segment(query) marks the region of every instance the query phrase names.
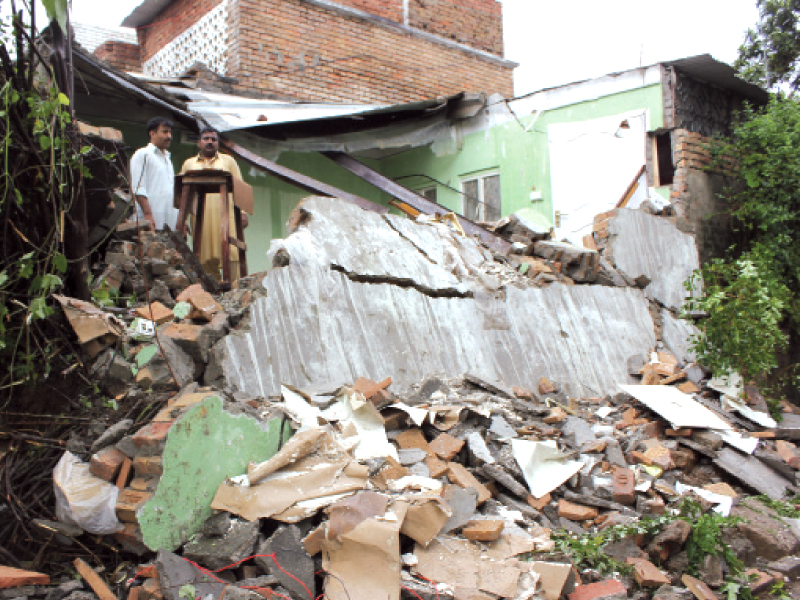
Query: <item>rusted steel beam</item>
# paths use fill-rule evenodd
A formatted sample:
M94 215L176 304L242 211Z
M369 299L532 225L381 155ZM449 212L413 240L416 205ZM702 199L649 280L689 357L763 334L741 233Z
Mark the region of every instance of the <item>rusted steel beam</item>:
M320 153L334 162L400 201L421 212L432 215L450 213L451 211L445 207L426 198L399 184L345 153L336 151L330 151ZM489 247L505 254L510 250L511 244L499 236L472 221L457 214L458 220L466 235L476 235Z
M219 140L221 146L235 156L249 164L270 174L285 182L300 188L312 194L338 198L357 205L365 209L381 214L385 214L389 211L388 207L378 204L356 195L349 193L277 164L254 153L221 136Z

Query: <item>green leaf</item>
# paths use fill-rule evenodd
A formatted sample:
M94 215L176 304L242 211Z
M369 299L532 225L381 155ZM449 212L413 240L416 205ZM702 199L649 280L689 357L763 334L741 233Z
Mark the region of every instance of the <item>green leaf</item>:
M58 100L60 104L65 105L69 105L70 101L68 97L64 94L59 92L58 96Z
M42 135L41 137L40 135L39 141L40 145L43 150L48 150L50 149L52 145L52 141L50 137L46 135Z
M0 274L0 286L4 285L9 279L8 275L7 270L3 270Z
M68 0L42 0L42 4L44 7L49 18L58 22L59 25L63 31L67 32L67 22Z
M63 254L59 253L55 255L53 263L56 270L60 273L66 273L68 265L68 262L66 258Z

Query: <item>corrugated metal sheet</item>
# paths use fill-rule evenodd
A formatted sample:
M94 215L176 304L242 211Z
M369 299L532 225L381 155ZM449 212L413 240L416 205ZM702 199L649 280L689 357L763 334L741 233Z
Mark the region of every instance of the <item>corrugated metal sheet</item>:
M457 376L469 371L491 381L534 389L543 375L563 386L567 393L580 398L619 391L619 384L634 383L626 371L626 358L633 354L641 355L655 347L654 329L644 294L639 289L557 285L544 289L508 289L506 297L460 298L431 297L413 288L350 281L345 274L316 267L306 268L290 266L271 271L264 281L266 296L256 300L250 311L250 331L233 333L217 344L213 352L228 385L256 396L279 395L281 383L318 388L331 383L351 383L361 376L379 380L391 375L395 392L402 393L429 375ZM211 377L221 373L218 367L208 372Z
M639 210L620 209L608 224L609 243L616 268L632 279L643 275L652 280L645 290L648 297L673 310L679 309L683 304L686 294L683 284L693 271L699 268L699 258L693 237L680 231L667 219L651 215Z

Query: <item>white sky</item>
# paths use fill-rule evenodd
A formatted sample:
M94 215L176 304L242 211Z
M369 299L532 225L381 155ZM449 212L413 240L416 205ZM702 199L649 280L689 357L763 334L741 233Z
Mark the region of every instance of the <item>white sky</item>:
M754 0L501 0L504 12L505 57L521 64L515 71L515 94L520 95L547 87L568 83L657 62L708 53L720 60L732 63L747 28L755 24L758 14ZM73 0L72 18L77 22L109 27L117 26L143 0Z

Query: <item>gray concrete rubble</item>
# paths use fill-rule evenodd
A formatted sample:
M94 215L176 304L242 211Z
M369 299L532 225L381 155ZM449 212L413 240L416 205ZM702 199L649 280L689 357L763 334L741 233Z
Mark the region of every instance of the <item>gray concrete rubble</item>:
M650 215L641 210L619 209L609 221L608 230L609 236L607 244L615 267L624 276L634 280L644 277L650 280L644 287L647 297L670 309L677 310L684 304L686 293L683 284L695 269L699 269L699 257L693 236L680 232L668 219ZM609 251L604 256L609 259Z
M443 226L378 215L332 199L311 198L295 211L295 233L274 245L270 254L288 266L272 269L262 281L266 292L251 307L249 329L229 335L213 348L205 380L259 396L278 395L282 383L315 387L321 383L367 376L377 380L391 372L395 387L401 391L429 376L471 372L491 381L533 389L541 376L565 383L563 392L577 397L617 392L620 384L633 381L625 370L626 357L647 352L655 346L654 327L645 295L637 289L599 286L554 286L543 288L510 285L496 292L497 278L486 274L486 254L473 240L459 236Z
M748 384L748 405L734 414L691 351L692 326L677 318L684 271L696 264L669 219L624 209L597 216L590 250L552 240L512 219L497 225L514 247L508 255L490 251L435 219L380 216L333 199L309 198L290 215L291 236L272 244L272 269L240 279L221 295L182 272L178 253L159 234L113 243L112 260L96 266L97 272L127 265L120 287L150 276L167 291L158 302L116 312L121 326L83 344L105 389L119 388L121 423L97 422L86 436L73 426L65 455L94 487L115 492L107 507L118 524L103 540L141 558L114 586L113 595L131 600L257 600L264 597L405 600L412 597L484 600L712 599L734 581L767 590L771 577L798 578L800 449L800 411L781 403L782 422L771 422L761 391ZM79 510L71 480L59 471L53 478L64 522L34 522L33 536L55 547L82 548L92 525ZM710 535L705 518L712 510L726 520L718 554L705 559L690 552L696 535ZM77 587L18 594L37 600L97 600ZM65 299L66 317L113 322L101 309ZM753 576L734 573L728 547ZM581 542L599 545L589 556L580 551ZM787 590L800 595L800 582L787 579ZM154 321L150 335L141 320Z
M412 287L358 282L338 271L292 265L270 271L263 281L266 295L257 299L251 307L249 329L232 333L213 347L205 383L219 383L258 396L278 395L282 383L313 387L336 380L350 381L362 375L378 380L391 372L396 388L406 392L412 384L430 376L470 372L514 386L535 388L540 376L563 382L564 392L578 397L618 392L620 384L635 381L627 374L626 357L651 350L655 344L654 326L644 295L636 289L594 286L517 289L509 286L504 296L483 295L470 298L432 297Z

